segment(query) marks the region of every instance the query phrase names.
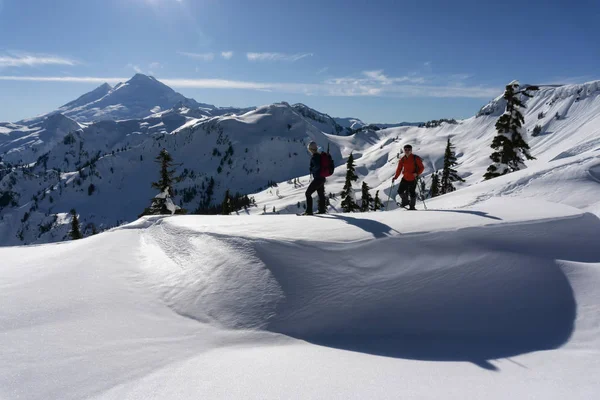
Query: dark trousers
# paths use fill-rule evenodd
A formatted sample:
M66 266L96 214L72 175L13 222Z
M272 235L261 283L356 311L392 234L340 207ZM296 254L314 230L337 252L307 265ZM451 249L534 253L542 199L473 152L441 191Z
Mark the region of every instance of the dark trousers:
M398 189L398 193L403 201L401 203L403 206L410 205L410 207L415 207L416 201L416 195L417 181L416 179L412 181L408 181L403 178L400 183ZM410 197L410 203L409 200L409 195Z
M313 213L313 205L312 194L316 191L318 195L318 213L325 213L326 208L325 189L324 187L325 183L325 178L318 177L314 179L309 185L305 193L306 197L306 207L307 205L306 213Z

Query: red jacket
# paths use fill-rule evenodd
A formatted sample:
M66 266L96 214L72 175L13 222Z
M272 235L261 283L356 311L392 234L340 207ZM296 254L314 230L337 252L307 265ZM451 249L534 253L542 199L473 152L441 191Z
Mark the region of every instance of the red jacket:
M419 175L423 174L424 168L421 158L412 154L409 156L404 156L399 160L397 169L395 175L393 179L397 179L403 172L403 179L407 181L414 181L415 179L414 173L416 172ZM414 170L416 166L416 171Z

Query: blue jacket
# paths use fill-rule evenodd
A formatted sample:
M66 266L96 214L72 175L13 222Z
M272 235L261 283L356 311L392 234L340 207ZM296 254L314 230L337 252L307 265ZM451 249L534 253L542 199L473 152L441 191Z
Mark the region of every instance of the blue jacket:
M320 176L321 164L321 153L316 152L318 153L313 154L310 161L310 172L313 176L314 179L320 179L324 178Z

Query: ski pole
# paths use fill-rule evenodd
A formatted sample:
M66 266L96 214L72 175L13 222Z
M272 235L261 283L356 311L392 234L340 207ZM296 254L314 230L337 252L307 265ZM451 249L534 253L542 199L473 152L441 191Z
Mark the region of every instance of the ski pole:
M390 199L391 199L392 190L393 188L394 182L393 179L390 187L390 191L388 195L388 200L386 204L386 211L387 211Z
M422 200L425 210L427 210L427 208L425 202L425 198L423 194L421 189L421 185L419 183L420 176L419 178L418 176L417 181L417 185L419 190L420 196Z

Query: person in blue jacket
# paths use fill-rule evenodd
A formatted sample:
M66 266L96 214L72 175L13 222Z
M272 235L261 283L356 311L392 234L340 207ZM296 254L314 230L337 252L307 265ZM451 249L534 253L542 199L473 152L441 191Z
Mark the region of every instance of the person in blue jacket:
M310 161L310 172L313 177L312 181L309 185L305 193L306 199L306 212L302 215L313 215L313 205L312 194L316 191L318 195L318 214L326 214L325 184L326 178L321 175L321 154L318 149L317 143L313 141L308 144L307 148L309 152L312 155Z

